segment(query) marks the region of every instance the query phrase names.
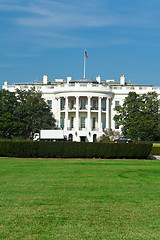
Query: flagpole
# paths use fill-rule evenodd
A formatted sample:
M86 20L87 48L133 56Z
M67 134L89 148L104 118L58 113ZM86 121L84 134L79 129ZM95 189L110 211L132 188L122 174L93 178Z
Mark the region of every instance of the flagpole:
M85 78L85 56L86 48L84 51L84 80Z

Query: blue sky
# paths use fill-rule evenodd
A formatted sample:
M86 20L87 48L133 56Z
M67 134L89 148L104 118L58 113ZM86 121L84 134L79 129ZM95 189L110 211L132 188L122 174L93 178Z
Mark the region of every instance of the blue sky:
M94 78L101 74L102 80L109 79L119 80L120 75L124 73L127 80L137 84L152 84L156 86L160 86L160 0L83 0L79 1L73 0L0 0L0 86L6 79L9 84L15 83L30 82L37 80L41 80L43 75L47 73L49 80L71 76L75 79L83 77L83 60L84 48L87 48L88 58L86 64L86 78Z

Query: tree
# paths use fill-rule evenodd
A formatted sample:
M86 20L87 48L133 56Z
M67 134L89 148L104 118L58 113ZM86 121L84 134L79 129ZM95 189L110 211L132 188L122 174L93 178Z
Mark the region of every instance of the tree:
M43 98L41 93L34 90L36 89L32 89L27 91L18 90L14 93L4 90L0 90L0 135L4 137L9 137L10 139L12 135L23 135L27 138L33 134L31 133L43 129L49 129L54 128L55 124L55 120L47 104Z
M21 123L16 115L16 111L18 103L16 98L15 93L7 91L8 90L1 90L0 93L0 134L1 136L11 138L12 135L16 135L19 133L21 133Z
M37 92L33 87L32 89L27 91L23 90L17 90L16 95L18 103L17 114L21 122L24 126L23 133L26 137L32 136L32 133L40 130L41 129L49 129L54 128L55 124L55 119L53 118L53 114L52 114L48 105L42 97L42 93L41 92Z
M124 136L126 136L130 137L134 139L149 140L154 140L158 134L159 132L159 118L160 116L158 112L159 104L159 103L156 92L151 92L141 95L139 95L134 92L130 92L126 98L125 99L123 105L116 108L117 112L117 113L114 118L114 120L119 122L119 125L122 125L122 132Z

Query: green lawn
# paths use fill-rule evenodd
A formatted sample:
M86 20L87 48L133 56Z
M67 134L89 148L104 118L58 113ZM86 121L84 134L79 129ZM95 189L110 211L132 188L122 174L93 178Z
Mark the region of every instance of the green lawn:
M160 147L160 143L153 143L153 146L156 147Z
M0 158L0 238L1 239L27 239L45 239L103 239L114 240L123 239L129 240L154 239L160 240L160 161L142 160L65 160L61 159L57 160L53 159L18 159Z

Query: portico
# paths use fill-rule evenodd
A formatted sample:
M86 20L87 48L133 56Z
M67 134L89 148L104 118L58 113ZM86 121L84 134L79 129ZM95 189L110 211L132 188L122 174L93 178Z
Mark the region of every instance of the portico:
M77 141L77 138L79 142L82 138L82 137L86 137L86 141L93 141L93 135L97 137L98 138L100 134L103 134L103 130L107 128L109 128L109 121L110 117L108 113L110 101L110 99L105 96L97 96L97 94L89 94L89 96L85 96L79 92L80 93L76 95L78 96L73 96L72 94L67 96L59 96L57 97L58 105L58 116L59 121L58 126L63 129L64 129L66 135L69 136L72 131L73 139L73 140Z

